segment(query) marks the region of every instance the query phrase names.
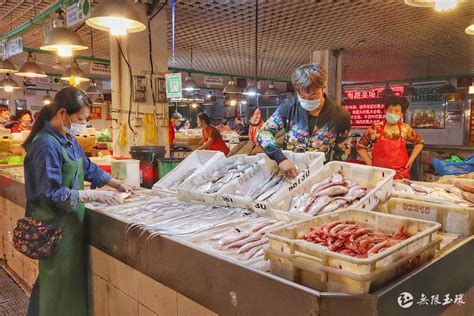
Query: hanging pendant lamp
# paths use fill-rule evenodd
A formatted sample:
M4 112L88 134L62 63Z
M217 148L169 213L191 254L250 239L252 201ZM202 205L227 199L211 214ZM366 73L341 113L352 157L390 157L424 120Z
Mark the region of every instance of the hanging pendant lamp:
M86 76L85 72L79 67L78 63L74 60L73 60L71 64L71 67L67 68L60 79L66 81L70 82L71 84L75 83L77 85L83 82L86 82L90 80Z
M134 7L126 0L108 0L106 1L102 1L98 6L93 9L92 15L86 22L86 24L93 28L109 32L114 36L124 36L128 33L140 32L145 30L146 26L140 21L140 17Z
M264 96L267 97L275 97L279 96L278 92L275 88L273 84L274 83L270 83L268 89L265 91Z
M253 81L250 81L249 84L242 94L247 96L249 97L253 97L258 96L258 91L257 86L253 84Z
M451 10L456 8L459 2L463 2L462 1L456 0L405 0L405 4L416 7L429 7L434 8L435 11L440 12Z
M93 95L97 95L101 94L101 92L99 88L97 86L95 80L92 80L91 84L89 86L85 91L89 96Z
M45 96L44 96L42 100L44 105L49 105L53 102L53 98L50 96L49 91L47 91Z
M470 21L473 22L465 29L465 33L469 35L474 35L474 21Z
M54 20L53 22L52 28L46 38L45 44L39 48L43 50L55 52L58 56L63 57L71 57L74 51L78 51L88 49L81 37L73 31L65 27L64 19L60 13L58 20Z
M25 77L34 78L38 78L47 77L47 76L41 67L36 63L32 54L28 53L27 61L21 66L18 72L14 73L15 75Z
M235 80L234 81L231 77L226 87L224 88L223 93L226 94L239 94L241 93L239 88L237 86Z
M92 102L95 104L104 104L105 102L103 96L102 98L102 94L99 94L95 100Z
M6 74L6 78L0 81L0 89L4 90L5 92L10 93L21 88L16 81L10 78L10 74Z
M16 73L17 71L17 70L13 64L9 59L5 59L7 60L0 60L0 73L4 74L9 73Z

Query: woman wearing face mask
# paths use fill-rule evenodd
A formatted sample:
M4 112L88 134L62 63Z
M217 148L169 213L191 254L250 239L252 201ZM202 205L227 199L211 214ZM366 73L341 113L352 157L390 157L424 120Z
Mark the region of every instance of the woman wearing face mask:
M15 119L18 123L14 125L11 129L12 134L13 133L19 133L23 131L30 131L31 129L32 124L33 120L31 112L28 110L21 110L16 113Z
M76 88L68 87L57 93L52 104L44 107L24 144L27 153L24 166L25 174L25 186L27 199L26 216L62 227L63 232L58 252L48 259L39 259L39 275L32 292L28 315L87 315L87 272L88 252L84 222L85 211L84 203L97 202L108 204L117 204L123 202L119 193L96 190L84 190L84 180L90 181L93 187L111 186L121 192L129 192L130 188L100 169L86 157L74 136L85 128L86 120L90 113L92 103L85 93Z
M391 96L384 100L386 113L386 118L382 121L372 125L365 133L358 142L357 146L359 155L367 165L371 165L379 167L389 168L396 171L395 179L410 179L410 169L416 158L422 150L424 142L421 136L407 124L402 122L402 118L409 105L407 100L402 97ZM414 149L409 157L406 148L406 141L411 141L414 145ZM367 149L372 147L372 157L369 156Z
M202 127L203 135L203 142L201 146L197 150L214 150L223 152L226 157L230 150L222 139L221 135L218 130L214 127L210 125L210 119L208 115L204 113L199 113L197 118L198 126Z
M257 134L257 140L268 156L279 164L280 168L289 179L298 176L298 170L286 157L276 143L275 136L281 129L285 129L285 146L287 150L296 151L317 151L325 153L327 160L346 160L350 152L350 117L349 112L338 105L324 93L326 82L326 71L322 66L315 64L299 66L293 74L291 80L298 96L286 100L278 107L276 111L265 123Z

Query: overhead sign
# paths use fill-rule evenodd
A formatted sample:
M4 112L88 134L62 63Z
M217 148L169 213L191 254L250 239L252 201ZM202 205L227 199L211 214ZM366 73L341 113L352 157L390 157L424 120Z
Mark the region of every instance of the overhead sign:
M90 68L90 74L100 75L105 76L109 76L111 75L111 71L110 66L111 65L92 62L90 64L89 70Z
M8 40L5 44L5 59L6 59L18 54L23 53L23 41L21 36L13 38L12 38Z
M181 98L182 96L182 80L181 73L174 73L170 74L166 74L165 76L166 84L166 92L167 98Z
M67 7L66 12L66 21L67 27L71 27L75 25L83 22L88 18L91 16L91 7L90 0L80 0Z
M381 121L384 117L385 113L383 100L380 94L383 91L384 87L372 87L368 88L359 87L355 88L347 88L344 90L347 95L347 99L343 101L343 107L347 109L350 112L351 128L366 128L377 122ZM403 92L403 86L391 86L390 88L394 91L395 95L401 95Z
M217 86L222 87L223 85L223 78L218 76L205 76L204 81L205 85L208 86Z

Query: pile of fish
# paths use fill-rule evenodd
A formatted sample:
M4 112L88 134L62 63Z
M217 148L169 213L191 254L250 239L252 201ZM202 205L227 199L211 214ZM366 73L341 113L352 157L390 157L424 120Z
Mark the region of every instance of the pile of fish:
M272 229L277 228L285 224L286 223L273 220L260 218L249 223L238 225L203 239L199 242L202 244L223 252L227 255L234 257L239 260L244 261L261 257L264 255L264 246L268 243L268 239L265 235L265 233Z
M428 186L418 183L405 180L397 180L393 182L393 191L396 193L421 196L429 198L431 202L440 203L447 202L459 205L459 206L474 207L474 187L473 187L457 182L453 185L447 185L445 184L437 186L436 185Z
M345 208L355 203L367 194L368 188L360 185L358 182L350 178L345 177L340 169L332 175L334 176L325 179L313 185L309 193L307 192L295 196L292 200L289 211L296 213L304 213L313 216L334 211L340 208Z
M365 258L378 253L401 242L409 237L404 230L404 226L400 227L399 232L390 234L376 231L370 228L365 227L353 221L333 221L335 222L326 223L310 231L303 236L304 240L326 247L331 251L358 258Z
M222 168L212 173L210 177L204 179L195 185L194 184L193 189L203 193L210 194L218 192L224 185L241 176L248 170L254 166L254 165L243 162L244 161L235 160L225 164Z
M234 193L239 196L244 196L256 201L266 201L282 188L286 184L288 184L288 182L282 173L278 171L272 174L263 182L252 189L248 186L243 186Z

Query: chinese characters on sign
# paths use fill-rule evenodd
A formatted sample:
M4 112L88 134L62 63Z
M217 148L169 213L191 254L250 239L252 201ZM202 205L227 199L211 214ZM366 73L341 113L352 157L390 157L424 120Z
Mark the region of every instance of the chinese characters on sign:
M438 294L434 294L429 296L424 293L421 293L420 298L416 301L411 293L407 292L403 292L398 296L397 301L400 307L405 308L409 308L415 304L419 306L434 306L439 305L444 306L452 304L460 305L467 304L464 300L464 294L460 293L461 294L456 294L452 298L450 293L443 295Z
M90 114L89 118L92 119L102 119L102 108L99 106L93 106L91 111Z
M375 87L377 88L366 89L345 89L345 93L347 94L347 99L343 101L343 107L347 109L350 113L351 121L351 127L356 128L366 128L383 119L385 114L383 100L380 94L383 91L384 87ZM401 95L403 91L403 86L394 86L390 88L394 91L395 95Z

